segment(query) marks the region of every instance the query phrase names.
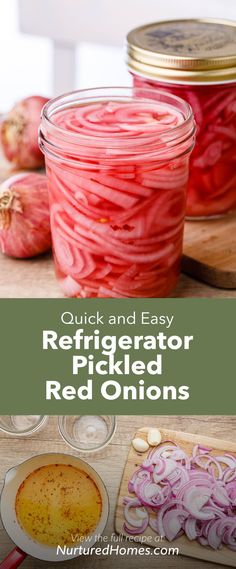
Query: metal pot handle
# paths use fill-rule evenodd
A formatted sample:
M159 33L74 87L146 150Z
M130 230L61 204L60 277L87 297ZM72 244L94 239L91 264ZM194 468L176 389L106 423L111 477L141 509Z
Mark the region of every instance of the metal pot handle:
M23 552L20 548L16 547L0 564L0 569L15 569L23 562L27 555L27 554Z

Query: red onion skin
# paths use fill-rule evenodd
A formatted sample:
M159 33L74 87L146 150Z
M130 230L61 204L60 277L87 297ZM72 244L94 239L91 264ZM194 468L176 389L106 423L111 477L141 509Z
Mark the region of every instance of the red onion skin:
M2 148L5 156L16 168L31 169L36 169L44 166L44 157L38 145L38 130L40 122L40 117L43 106L49 100L44 97L38 96L32 96L24 99L17 103L9 112L1 124L1 138Z
M28 258L33 257L48 251L51 247L51 236L47 184L47 180L45 175L30 172L13 176L6 181L0 189L0 250L8 256L16 258Z

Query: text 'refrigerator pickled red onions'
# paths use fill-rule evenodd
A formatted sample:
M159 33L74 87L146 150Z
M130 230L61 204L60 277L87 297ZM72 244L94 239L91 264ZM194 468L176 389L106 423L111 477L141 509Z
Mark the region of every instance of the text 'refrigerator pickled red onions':
M236 21L201 19L161 21L134 29L127 36L127 63L133 77L133 84L138 88L156 88L159 97L160 90L176 95L186 100L192 107L197 125L196 144L190 160L190 172L186 215L197 218L223 215L236 209Z
M193 147L195 127L190 106L177 97L161 94L153 100L151 90L108 88L76 92L53 100L44 108L40 134L40 145L45 155L49 186L52 234L56 272L64 294L70 297L122 297L164 297L172 291L178 277L182 250L183 228L190 153Z

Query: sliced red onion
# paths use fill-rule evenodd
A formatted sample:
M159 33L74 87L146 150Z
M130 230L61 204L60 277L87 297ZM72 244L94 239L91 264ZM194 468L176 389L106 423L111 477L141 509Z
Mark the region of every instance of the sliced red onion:
M214 549L219 549L221 545L221 538L218 533L219 523L220 525L220 520L216 520L210 525L207 538L208 538L208 542L210 546Z
M208 542L209 541L205 538L201 536L199 537L198 537L197 541L198 541L200 545L205 546L209 545Z
M161 459L164 463L164 470L161 471L161 473L159 473L158 468L156 471L156 465L153 472L153 478L155 483L157 484L168 477L176 468L176 461L170 458L171 459L167 460Z
M162 475L164 473L166 465L166 461L163 459L158 459L157 458L156 463L152 471L153 471L154 475L152 476L155 477L157 475Z
M194 540L200 535L197 526L197 521L196 519L189 516L186 518L184 526L185 533L189 540Z
M220 538L222 535L222 540L225 545L229 545L227 546L234 551L236 551L236 520L234 515L234 518L228 518L228 517L221 521L218 527L218 531Z
M227 493L234 507L235 505L236 507L236 481L234 481L227 483L226 486Z
M223 470L221 465L219 461L212 456L208 454L200 455L200 454L193 457L191 462L194 463L204 469L209 471L209 470L213 464L217 469L218 471L218 478L222 479L223 475Z
M213 490L212 496L217 504L222 507L228 506L230 505L230 501L227 492L227 488L226 490L225 486L217 484Z
M165 537L170 541L173 541L177 536L182 529L183 525L183 523L188 516L188 513L183 511L180 507L179 509L176 509L167 511L163 517L163 524Z
M223 478L224 482L228 482L235 481L236 479L236 467L232 468L229 468L224 471L224 475Z
M157 516L157 515L154 516L150 516L149 519L149 525L153 531L157 533L158 534Z
M139 507L142 508L142 505L140 501L134 498L132 499L131 497L130 501L127 501L125 505L125 518L129 525L135 528L143 528L143 526L146 522L147 520L147 526L148 524L148 516L149 518L147 511L142 510L138 510ZM135 509L135 517L130 514L130 509ZM143 515L140 515L142 511Z
M235 468L236 466L236 460L233 456L226 454L223 456L219 456L215 457L216 460L224 465L226 465L231 468Z
M165 496L161 487L154 483L144 479L141 483L136 486L136 495L140 501L144 506L149 506L153 507L162 505L167 499L168 495Z
M211 489L206 487L199 487L197 488L193 486L192 488L188 488L185 493L183 499L185 506L189 513L197 519L204 520L212 519L215 515L210 512L205 512L203 506L206 505L212 493Z
M215 550L220 549L224 545L236 552L236 457L230 454L219 456L213 456L210 449L200 445L195 445L190 458L177 444L167 441L152 450L141 466L133 475L127 487L132 496L124 499L125 515L125 523L124 528L127 533L134 535L141 535L149 525L154 532L165 537L170 541L176 540L184 533L189 540L195 540L203 546L208 546Z
M129 534L132 535L142 535L145 531L148 526L148 517L147 520L144 520L141 527L137 528L138 527L129 527L126 522L124 525L124 531Z

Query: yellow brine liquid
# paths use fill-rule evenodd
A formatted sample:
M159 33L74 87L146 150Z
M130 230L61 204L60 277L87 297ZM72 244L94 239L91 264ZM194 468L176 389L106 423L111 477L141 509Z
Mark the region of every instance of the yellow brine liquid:
M38 469L31 473L20 486L17 493L15 507L18 521L23 530L33 539L38 542L49 546L68 545L77 545L79 541L93 533L101 517L102 501L100 493L95 483L87 473L71 465L59 464L52 464Z

